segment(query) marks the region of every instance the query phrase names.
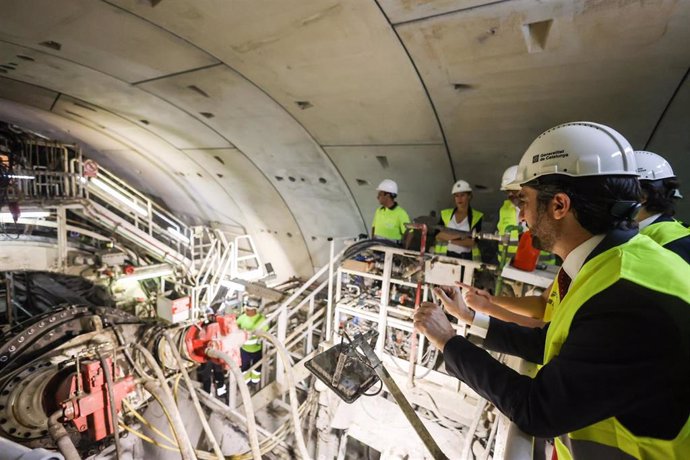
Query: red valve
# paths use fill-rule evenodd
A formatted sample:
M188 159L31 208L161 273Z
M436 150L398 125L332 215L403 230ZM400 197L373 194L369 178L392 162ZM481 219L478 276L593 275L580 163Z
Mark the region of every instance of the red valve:
M75 427L81 432L88 430L89 437L94 441L102 439L114 432L115 426L111 416L110 400L104 372L100 361L88 360L80 363L81 383L81 392L77 377L77 373L73 374L60 385L57 392L57 397L62 401L61 405L65 418L72 421ZM113 382L113 392L117 414L122 411L122 400L135 389L134 377L130 375L116 381L113 360L109 357L104 359L109 367Z
M247 334L237 326L235 315L229 315L217 316L213 322L206 324L198 324L189 328L185 335L185 343L189 357L193 360L200 363L211 361L221 365L227 369L228 367L224 361L207 357L206 352L206 348L213 348L228 354L240 367L241 361L240 348L247 338Z

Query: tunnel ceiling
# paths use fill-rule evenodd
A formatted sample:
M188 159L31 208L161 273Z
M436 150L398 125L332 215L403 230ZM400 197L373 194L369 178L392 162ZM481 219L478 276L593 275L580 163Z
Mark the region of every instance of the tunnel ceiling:
M545 129L562 122L584 119L610 124L624 134L636 148L656 149L680 171L690 171L690 84L687 77L690 60L690 1L387 0L307 1L142 0L3 0L0 21L0 118L58 139L80 142L87 154L192 222L212 222L256 237L262 253L281 276L306 275L326 261L328 237L353 236L368 230L376 205L374 187L385 177L400 183L400 201L413 217L450 205L449 188L455 179L463 178L475 185L475 206L492 215L499 204L498 182L505 167L515 163L530 141Z

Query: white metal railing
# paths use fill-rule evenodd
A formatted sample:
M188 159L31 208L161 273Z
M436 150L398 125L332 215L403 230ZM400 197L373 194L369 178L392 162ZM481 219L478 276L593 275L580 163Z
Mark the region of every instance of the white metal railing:
M86 184L86 198L105 204L113 211L138 229L150 235L191 259L192 255L192 229L174 215L157 204L106 169L99 166L97 177L90 178Z
M89 160L84 161L81 151L77 146L56 143L30 142L24 147L22 160L23 168L15 168L12 173L11 197L26 202L37 202L46 208L62 207L66 202L76 203L85 217L113 230L153 255L181 268L192 284L198 287L193 299L197 299L196 311L200 311L214 299L218 292L222 281L237 278L250 281L264 277L266 273L253 240L250 235L240 235L231 240L222 231L204 226L190 227L170 212L108 170Z
M262 278L266 273L251 235L240 235L235 238L233 246L233 254L230 274L231 278L237 278L245 280L249 280ZM249 248L244 248L242 242Z
M320 269L306 282L289 297L281 303L280 307L267 316L267 321L275 322L276 336L284 344L288 339L288 324L290 319L308 303L310 314L307 323L307 353L312 351L313 344L311 337L315 329L315 322L319 316L314 315L316 297L327 287L328 291L326 314L326 331L330 330L329 324L332 320L332 311L331 294L333 290L334 267L348 247L344 247L337 255L330 258L329 262ZM276 379L279 384L284 384L284 364L278 360L276 364ZM334 253L335 240L331 238L331 254ZM329 273L326 278L322 279L325 273ZM311 290L308 294L304 295L310 288Z

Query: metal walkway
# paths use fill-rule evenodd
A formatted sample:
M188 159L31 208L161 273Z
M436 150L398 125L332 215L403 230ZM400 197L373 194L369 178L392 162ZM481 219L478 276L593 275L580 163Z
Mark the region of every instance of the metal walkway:
M155 261L169 265L192 297L193 315L204 311L217 294L224 282L234 280L255 281L267 275L250 234L228 234L219 229L206 226L189 226L169 211L106 169L83 157L79 146L38 141L26 141L23 146L19 166L14 169L7 199L8 203L18 202L21 214L16 223L57 229L58 258L57 271L63 271L67 268L68 232L83 234L100 239L111 239L149 256ZM1 213L0 224L14 224L14 218L8 213Z

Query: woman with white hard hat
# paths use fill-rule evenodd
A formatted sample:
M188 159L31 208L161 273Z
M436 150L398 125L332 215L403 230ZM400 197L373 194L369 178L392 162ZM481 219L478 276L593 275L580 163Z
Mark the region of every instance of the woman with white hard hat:
M474 230L481 232L483 213L471 207L472 189L469 183L464 180L458 180L453 186L451 190L456 207L442 210L440 224L450 229L470 232ZM437 242L435 249L436 253L469 260L481 261L481 254L472 237L459 237L456 232L441 230L436 237Z
M681 256L686 262L690 263L690 229L674 219L675 211L675 201L683 197L679 191L679 183L669 163L662 157L655 153L647 151L635 151L635 155L643 197L641 209L636 218L639 224L640 233L644 234L654 239L657 243Z

